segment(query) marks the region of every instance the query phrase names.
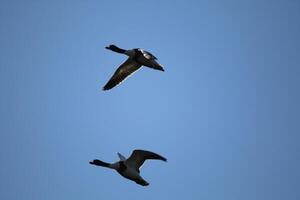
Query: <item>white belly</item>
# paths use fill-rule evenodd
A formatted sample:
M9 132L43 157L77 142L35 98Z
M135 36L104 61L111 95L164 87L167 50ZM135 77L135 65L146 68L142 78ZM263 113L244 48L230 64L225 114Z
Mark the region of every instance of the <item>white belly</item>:
M129 178L132 179L140 179L141 178L138 172L135 170L131 168L127 168L123 173L124 176Z

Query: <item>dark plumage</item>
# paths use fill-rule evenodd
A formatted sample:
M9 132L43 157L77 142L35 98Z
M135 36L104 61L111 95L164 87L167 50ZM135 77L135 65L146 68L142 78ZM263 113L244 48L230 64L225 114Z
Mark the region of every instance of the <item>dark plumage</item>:
M111 89L120 83L143 66L146 66L150 68L162 71L164 71L163 66L155 61L158 59L152 54L151 53L138 48L133 49L129 50L125 50L120 48L115 45L110 45L105 48L115 52L127 55L129 57L124 63L120 65L113 75L103 88L103 90L107 90Z
M140 185L145 186L149 185L149 183L143 179L140 175L140 168L146 160L151 159L166 161L167 161L167 159L160 155L153 152L142 150L134 150L128 159L126 159L122 154L118 153L120 160L120 161L111 164L98 160L97 159L90 162L90 164L109 168L114 169L121 175L126 178L135 182Z

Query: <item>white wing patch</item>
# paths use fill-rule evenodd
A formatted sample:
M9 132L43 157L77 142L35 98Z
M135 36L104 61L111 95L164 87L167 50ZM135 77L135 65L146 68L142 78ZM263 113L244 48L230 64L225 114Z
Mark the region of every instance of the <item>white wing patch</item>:
M142 53L145 58L150 60L151 59L153 58L152 55L142 49L139 49Z

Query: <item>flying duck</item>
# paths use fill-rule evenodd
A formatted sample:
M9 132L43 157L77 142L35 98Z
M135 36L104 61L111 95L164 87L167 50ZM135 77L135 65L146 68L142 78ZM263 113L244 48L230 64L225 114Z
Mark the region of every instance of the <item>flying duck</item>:
M167 159L155 153L149 151L141 150L134 150L128 159L127 159L122 155L119 152L118 154L120 161L113 163L107 163L96 159L90 162L89 163L93 165L105 167L109 168L114 169L121 175L126 178L135 182L140 185L144 186L148 186L150 184L144 180L140 175L140 171L139 169L147 159L154 159L158 160L167 161Z
M146 66L153 69L157 70L164 71L163 66L156 61L157 59L154 55L149 52L146 51L139 48L135 48L130 50L125 50L120 48L115 45L110 45L105 47L105 48L115 52L129 56L129 58L122 64L118 68L110 79L103 88L103 90L107 90L111 89L122 82L123 81L130 75L134 72L141 68L142 66Z

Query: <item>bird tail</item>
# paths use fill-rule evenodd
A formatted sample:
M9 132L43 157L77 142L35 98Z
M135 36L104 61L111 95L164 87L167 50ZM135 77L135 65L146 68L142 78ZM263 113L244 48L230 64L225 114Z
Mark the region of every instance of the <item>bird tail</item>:
M136 180L135 182L140 185L144 186L148 186L149 184L149 183L142 179L138 179L140 180Z
M160 65L156 66L156 69L161 71L165 71L163 67L163 65L158 64Z
M163 67L164 67L164 66L156 62L152 63L152 65L148 65L146 66L156 70L165 71Z

